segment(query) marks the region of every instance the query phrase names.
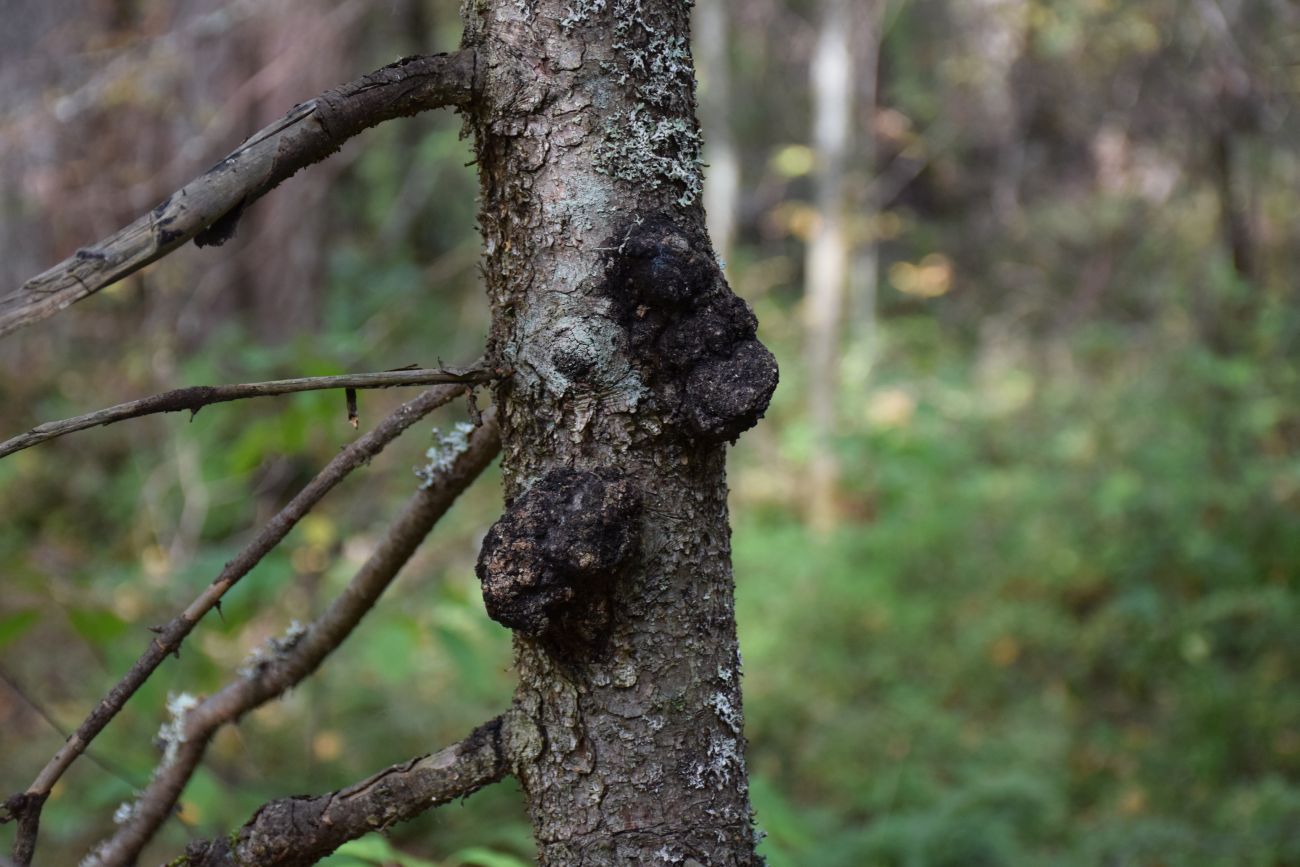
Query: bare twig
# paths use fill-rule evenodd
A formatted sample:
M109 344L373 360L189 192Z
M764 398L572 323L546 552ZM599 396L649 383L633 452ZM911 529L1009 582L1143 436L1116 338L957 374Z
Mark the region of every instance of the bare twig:
M422 369L301 378L255 383L212 386L195 386L176 389L72 418L42 424L25 433L0 443L0 458L60 436L94 427L152 414L188 410L193 414L206 405L248 398L281 395L306 391L341 388L350 389L371 389L401 386L462 383L475 384L488 381L492 374L482 366L460 369Z
M221 244L232 235L240 215L247 206L301 169L333 154L346 140L383 121L445 106L463 107L471 102L475 88L475 55L471 49L450 54L405 58L293 108L281 119L251 136L222 161L180 189L152 210L112 236L81 250L0 300L0 336L47 317L129 275L192 239L200 246Z
M172 813L183 789L198 766L210 741L221 727L238 721L246 713L277 697L309 676L347 637L376 602L433 527L458 496L486 468L500 448L500 432L492 410L486 412L483 424L471 435L464 450L441 469L412 497L384 538L346 588L321 617L303 629L276 641L266 658L255 657L241 670L238 678L185 713L180 723L181 736L171 751L170 760L159 765L151 781L131 807L128 820L82 864L103 867L134 864L143 848Z
M507 776L509 770L505 747L511 718L508 713L477 728L466 739L439 752L390 767L361 782L327 795L291 797L269 802L258 809L244 826L226 837L191 843L186 850L188 867L232 867L255 864L261 867L302 867L313 864L348 841L414 817L428 809L468 795Z
M144 653L124 676L96 706L79 727L52 758L25 792L12 796L3 803L9 818L19 822L12 858L23 867L29 865L33 854L41 809L53 785L169 654L177 652L183 640L206 613L218 604L222 596L286 536L299 520L330 490L355 469L364 464L407 427L467 390L465 385L434 386L398 408L371 431L343 449L323 470L265 525L235 558L228 562L216 579L177 617L159 629Z

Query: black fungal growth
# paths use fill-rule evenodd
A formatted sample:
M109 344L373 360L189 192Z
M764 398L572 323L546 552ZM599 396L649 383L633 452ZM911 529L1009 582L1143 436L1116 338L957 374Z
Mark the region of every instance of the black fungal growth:
M609 597L612 583L637 551L641 496L619 471L603 469L596 472L557 468L539 479L528 491L514 499L486 536L476 566L489 616L509 628L536 638L553 631L590 639L603 630L609 620Z
M631 353L652 373L651 382L670 408L676 407L676 419L695 439L710 442L732 440L759 421L765 411L778 381L777 365L771 353L756 339L757 320L745 301L729 290L709 252L707 241L661 217L649 217L621 233L609 246L617 249L607 271L605 290L628 334Z

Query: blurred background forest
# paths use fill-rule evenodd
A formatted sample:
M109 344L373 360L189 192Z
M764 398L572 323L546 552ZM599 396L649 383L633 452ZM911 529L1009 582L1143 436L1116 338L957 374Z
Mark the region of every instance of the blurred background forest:
M712 231L734 288L754 306L783 374L769 417L731 455L735 561L754 799L770 865L1300 866L1300 85L1300 6L1285 0L698 0L696 43ZM0 341L0 435L176 386L473 361L485 335L470 149L454 116L439 113L375 129L256 205L224 248L186 249L59 317ZM455 47L460 27L451 0L0 0L0 288L6 290L145 211L291 105L403 54ZM190 600L259 524L353 436L336 392L208 407L193 420L160 415L51 442L0 462L0 789L22 788L75 724L142 649L147 632ZM153 855L233 827L269 797L330 789L455 739L506 705L513 687L508 633L485 617L472 567L481 535L500 509L492 481L465 495L391 592L315 679L219 736ZM44 817L46 863L73 864L148 777L168 692L212 692L260 644L319 612L360 563L409 491L432 436L425 425L410 433L314 511L165 665L55 791ZM520 796L506 785L351 847L329 863L516 866L531 857ZM362 428L402 398L397 392L361 393Z

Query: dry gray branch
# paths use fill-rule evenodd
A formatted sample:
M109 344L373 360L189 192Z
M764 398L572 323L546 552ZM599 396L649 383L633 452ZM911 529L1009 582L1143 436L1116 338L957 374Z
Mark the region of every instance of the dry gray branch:
M450 505L490 463L500 449L500 433L493 410L489 410L460 453L448 460L410 500L383 539L345 589L318 620L275 641L266 657L253 658L240 672L239 677L185 713L178 726L180 737L170 752L169 759L158 766L150 783L130 807L128 820L83 863L95 867L118 867L135 863L142 849L172 813L184 788L201 761L208 744L221 727L232 723L306 679L347 637L377 601Z
M186 867L235 867L255 864L259 867L303 867L313 864L348 841L414 817L431 808L465 796L504 778L509 772L505 749L511 717L507 713L479 727L462 741L439 752L392 766L357 784L325 795L292 797L269 802L258 809L246 824L229 836L191 843L186 850Z
M176 653L186 637L205 614L218 605L223 595L271 551L315 504L357 467L362 466L404 430L435 409L469 390L465 385L446 385L433 387L399 407L372 430L343 449L326 467L262 528L236 557L228 562L216 579L179 615L156 632L142 656L98 704L49 761L26 791L13 795L4 802L4 813L18 824L12 857L22 867L31 864L42 806L56 782L168 655Z
M478 366L459 369L419 369L290 379L265 382L214 386L193 386L172 390L68 419L42 424L22 434L0 443L0 458L49 440L71 433L151 414L188 410L193 414L206 405L248 398L281 395L306 391L342 388L349 389L371 389L401 386L443 384L478 384L490 381L492 374L485 367Z
M151 211L111 236L77 252L0 300L0 336L47 317L125 277L164 256L192 238L198 246L221 244L232 235L242 211L251 203L305 167L333 155L346 140L383 121L440 107L469 105L475 89L475 55L471 50L460 53L407 57L292 108L284 117L254 134L219 163L178 190Z

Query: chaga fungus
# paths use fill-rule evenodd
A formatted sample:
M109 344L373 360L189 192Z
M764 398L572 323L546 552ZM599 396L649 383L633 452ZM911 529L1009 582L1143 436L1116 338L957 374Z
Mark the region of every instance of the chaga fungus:
M777 382L777 365L771 353L757 340L748 340L737 345L727 358L707 360L692 369L687 379L685 406L689 423L698 434L713 440L734 440L739 434L753 425L766 407Z
M639 492L619 471L602 469L597 471L557 469L546 474L512 502L486 535L476 567L489 617L516 631L536 638L563 624L584 630L608 616L608 598L611 584L632 558L638 546L641 499Z
M618 234L610 246L617 250L607 270L605 290L627 332L631 351L651 375L651 383L670 407L676 407L678 420L694 439L709 442L732 440L756 423L764 413L777 384L778 370L772 354L756 339L757 321L747 303L729 290L708 250L707 240L662 217L649 217Z

